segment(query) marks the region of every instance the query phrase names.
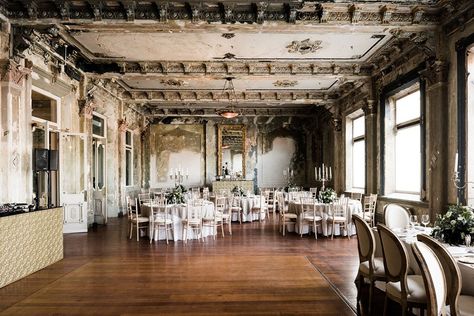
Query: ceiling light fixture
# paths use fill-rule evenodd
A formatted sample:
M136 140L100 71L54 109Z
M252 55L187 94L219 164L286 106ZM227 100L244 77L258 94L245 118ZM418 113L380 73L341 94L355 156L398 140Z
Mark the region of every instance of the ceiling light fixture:
M235 109L235 105L237 104L237 100L235 91L234 86L232 80L235 78L231 77L226 77L225 79L224 88L223 86L221 97L224 98L225 94L228 94L229 106L217 112L218 115L227 119L235 118L235 117L239 116L239 111L238 113Z

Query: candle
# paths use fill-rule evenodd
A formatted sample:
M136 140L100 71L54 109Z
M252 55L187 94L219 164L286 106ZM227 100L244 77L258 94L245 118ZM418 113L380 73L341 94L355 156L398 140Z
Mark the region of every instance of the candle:
M291 176L295 175L294 174L293 170L291 170Z
M328 168L326 165L326 170L325 175L326 173L326 179L328 179Z
M319 167L318 170L318 179L321 180L321 167Z
M332 179L332 170L331 169L333 168L329 167L329 178Z
M314 170L315 174L314 172L315 178L316 180L317 178L317 167L315 167Z
M458 171L458 152L456 152L455 160L454 171L456 174Z
M189 169L187 167L186 172L186 176L189 176Z

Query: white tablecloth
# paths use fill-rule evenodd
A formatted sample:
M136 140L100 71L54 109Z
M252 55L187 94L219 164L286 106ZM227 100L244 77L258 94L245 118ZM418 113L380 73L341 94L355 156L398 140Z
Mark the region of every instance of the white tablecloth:
M418 227L418 229L412 229L397 231L399 237L405 245L408 255L408 264L410 269L409 273L420 275L421 271L412 251L411 244L417 240L416 235L423 232L422 227ZM460 269L462 281L462 287L461 294L474 296L474 264L468 264L457 262ZM468 253L469 252L474 252L474 248L468 248L460 246L453 246L445 245L447 249L455 258L463 254L474 255L474 253ZM374 228L374 232L376 243L376 251L375 256L379 258L383 256L379 235L376 228ZM429 233L429 229L425 232Z
M182 204L178 204L174 205L167 205L167 208L171 209L172 218L173 222L173 234L172 238L174 241L178 240L182 240L183 232L183 226L182 221L185 217L186 213L186 205ZM203 208L203 217L212 217L214 214L215 208L213 203L208 201L205 204ZM149 216L151 221L150 212L151 208L149 203L144 203L141 207L141 212L142 216ZM213 231L210 227L203 227L202 233L203 237L207 236L212 235ZM163 229L159 231L159 236L155 236L155 240L163 240L167 238ZM195 235L193 230L189 230L187 233L188 239L196 239L200 236ZM148 236L152 235L151 234L151 226L148 232ZM197 206L195 207L201 208L201 206Z
M318 203L316 206L316 214L322 216L322 223L321 227L318 227L318 232L325 236L328 236L332 234L332 223L327 220L329 215L328 212L329 208L329 204L322 203ZM294 201L289 202L288 213L294 213L298 215L297 224L295 230L298 234L302 230L303 233L308 233L312 227L307 223L303 224L300 217L301 209L301 203ZM358 214L362 212L362 206L360 201L356 200L349 200L349 203L347 209L348 228L350 235L356 234L355 225L352 225L352 214ZM336 223L334 235L341 235L338 223L337 225ZM293 228L288 227L290 232ZM347 235L344 230L344 235Z
M239 201L239 205L242 209L242 222L249 222L259 220L258 213L253 213L252 215L251 209L255 206L260 206L260 195L254 195L256 196L240 197L236 197ZM238 217L235 212L232 216L232 221L239 221ZM231 197L229 197L226 202L229 206L231 201ZM266 214L262 212L262 220L265 218ZM215 204L215 196L210 198Z

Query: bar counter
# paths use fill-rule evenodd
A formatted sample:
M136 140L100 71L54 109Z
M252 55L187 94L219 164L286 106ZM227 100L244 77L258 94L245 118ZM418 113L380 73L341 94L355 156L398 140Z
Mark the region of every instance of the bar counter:
M51 209L41 210L8 216L0 217L0 288L27 276L48 266L62 259L63 257L63 208L53 208Z

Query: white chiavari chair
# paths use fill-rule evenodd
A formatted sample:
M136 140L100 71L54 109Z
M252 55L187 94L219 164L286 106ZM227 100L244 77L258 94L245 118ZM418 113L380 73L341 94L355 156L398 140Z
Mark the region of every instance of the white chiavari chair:
M196 236L200 236L198 238L203 240L203 235L202 233L203 223L202 217L203 213L203 205L192 205L195 203L187 203L185 211L185 217L182 221L183 227L183 240L185 244L187 243L188 235L189 230L193 231Z
M317 198L318 189L315 187L311 188L309 190L310 194L311 192L311 197L315 199Z
M242 223L242 212L241 201L241 197L240 195L236 195L234 194L229 198L229 202L228 207L232 217L233 214L237 214L238 220L241 225Z
M133 232L133 227L135 226L136 227L136 231L137 241L139 241L140 233L140 229L147 228L149 227L149 217L145 217L140 215L137 207L133 208L130 207L130 217L129 215L130 223L130 233L129 237L131 240ZM138 205L138 199L135 199L135 205Z
M208 187L204 187L203 190L202 194L202 198L205 200L209 200L210 196L209 189Z
M289 204L285 203L285 199L284 194L280 194L282 195L279 195L279 222L280 232L281 230L284 237L287 229L287 224L289 223L293 223L295 222L297 218L297 214L293 213L288 213L288 205Z
M266 198L264 194L255 197L253 205L251 209L252 217L252 222L253 220L253 216L254 214L258 214L258 219L260 223L262 220L263 214L267 214L268 217L268 209L266 201Z
M348 225L349 225L349 219L347 218L348 198L342 197L335 201L329 205L329 212L328 216L327 221L332 224L331 240L334 235L336 224L340 225L339 226L341 236L344 229L347 234L348 239L350 239L350 233Z
M223 238L224 236L224 228L223 226L224 222L223 215L226 209L226 202L227 198L224 196L218 196L216 197L214 213L212 214L207 214L203 217L202 221L203 223L203 227L208 227L212 228L214 241L216 238L217 233L217 229L220 225L221 229Z
M171 207L167 207L167 203L166 198L162 197L162 198L155 199L151 206L150 219L151 232L150 241L151 244L154 239L156 234L158 240L160 230L165 230L165 238L168 245L169 241L168 236L171 231L173 237L173 223L171 211Z
M317 228L322 225L322 214L317 214L316 205L316 199L309 197L301 198L301 212L300 216L302 225L306 223L312 226L315 235L315 239L317 239ZM300 238L303 234L303 227L300 227Z

